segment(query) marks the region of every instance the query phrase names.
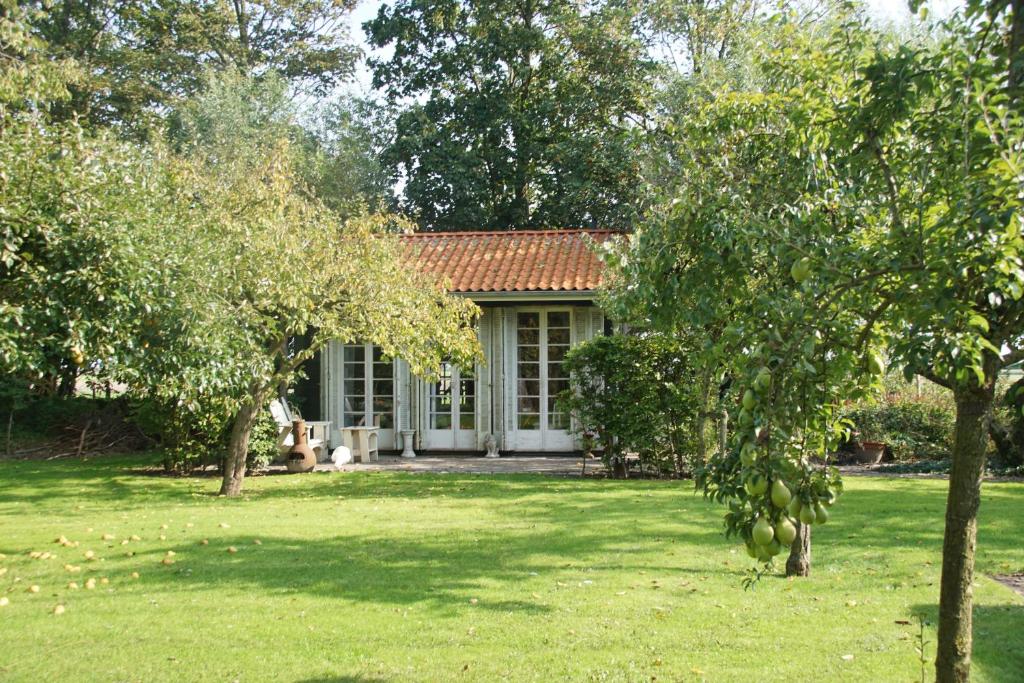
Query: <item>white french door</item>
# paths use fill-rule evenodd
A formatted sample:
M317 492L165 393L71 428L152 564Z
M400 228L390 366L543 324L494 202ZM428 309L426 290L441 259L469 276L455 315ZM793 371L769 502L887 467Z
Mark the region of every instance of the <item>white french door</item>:
M372 345L345 345L342 350L342 426L379 426L379 444L381 448L395 449L395 365L392 360L385 358L380 348Z
M424 447L428 449L456 449L463 450L476 448L476 382L473 374L464 372L450 363L443 363L438 380L429 386L427 406L427 429L425 433Z
M562 369L562 363L570 346L571 336L571 310L518 310L516 316L516 375L515 424L517 449L545 451L573 450L573 441L569 431L569 416L559 410L556 401L557 394L569 386L568 374Z

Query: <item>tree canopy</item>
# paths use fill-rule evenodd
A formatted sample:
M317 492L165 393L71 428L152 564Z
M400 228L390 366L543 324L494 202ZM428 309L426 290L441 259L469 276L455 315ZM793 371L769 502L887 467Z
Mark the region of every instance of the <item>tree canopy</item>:
M204 69L234 69L247 76L261 77L274 72L290 84L322 96L352 74L359 54L349 37L346 23L354 2L334 0L59 0L55 2L29 2L33 32L46 43L51 54L76 61L84 75L69 85L70 98L54 105L55 115L61 118L81 116L93 124L115 126L133 135L142 135L168 110L202 89Z
M390 49L390 56L371 60L375 84L395 111L393 136L384 152L384 163L404 185L400 207L426 229L447 230L596 226L618 228L630 226L638 210L634 124L647 114L653 67L634 31L635 14L617 3L599 3L585 9L576 3L562 0L535 2L500 0L488 2L402 0L382 7L377 17L365 25L371 45Z
M618 260L623 306L656 325L693 325L722 334L709 338L709 352L734 379L734 447L713 460L702 479L708 494L733 502L725 523L763 561L777 551L778 530L793 522L822 523L839 486L810 456L826 457L845 428L836 409L839 402L869 392L887 362L952 388L957 401L957 425L944 546L937 669L938 680L968 680L971 630L970 601L977 510L995 382L1001 368L1021 357L1023 272L1021 254L1022 124L1020 114L1020 11L1016 3L977 3L935 28L935 39L911 45L875 31L860 16L840 7L825 31L808 31L788 14L782 16L771 45L765 45L758 59L763 81L759 90L722 90L670 131L690 159L680 163L679 183L669 189ZM800 501L795 510L772 494L779 481Z

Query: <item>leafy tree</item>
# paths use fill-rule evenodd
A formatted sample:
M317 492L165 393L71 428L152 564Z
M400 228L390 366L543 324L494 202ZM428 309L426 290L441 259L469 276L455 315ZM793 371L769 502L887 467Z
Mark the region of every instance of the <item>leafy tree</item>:
M835 408L840 399L870 392L884 368L879 349L884 346L892 363L952 389L956 403L956 422L944 544L936 673L939 681L966 681L969 676L971 640L971 589L977 513L996 379L1001 368L1020 359L1024 324L1020 195L1024 128L1020 112L1020 3L974 2L938 29L935 43L903 44L871 31L860 18L842 11L824 35L810 35L788 20L779 25L785 40L763 52L764 92L722 93L677 133L695 155L674 195L667 228L644 226L629 254L628 272L641 276L638 296L669 306L648 284L659 278L731 297L730 277L759 285L722 337L740 355L737 382L748 417L740 416L732 453L714 462L707 479L714 494L735 502L726 521L730 532L755 541L754 551L778 541L788 512L765 483L785 482L800 502L801 521L823 522L837 483L805 457L812 452L827 454L844 427ZM705 225L708 249L692 244L698 225Z
M33 17L33 31L47 43L52 54L78 62L88 76L71 85L71 98L55 107L55 114L61 118L84 117L92 124L121 126L140 136L165 112L202 88L205 69L234 69L247 76L261 77L273 72L281 76L290 85L322 96L352 73L359 51L349 40L346 23L354 2L334 0L63 0L54 2L34 0L23 3L39 10Z
M633 30L634 14L615 3L598 3L584 11L579 4L565 0L464 2L456 0L401 0L381 8L377 17L365 25L371 45L391 50L391 57L372 60L375 87L384 90L388 103L398 109L391 141L383 157L395 178L405 180L401 207L427 229L456 230L575 226L625 227L631 224L638 199L633 129L646 112L652 69Z
M307 194L295 162L298 157L287 139L274 139L273 134L250 136L245 117L254 109L221 91L199 97L180 113L184 162L178 185L179 201L189 209L173 235L149 233L139 236L145 261L159 263L168 274L165 310L155 312L146 352L139 354L123 376L131 385L152 395L202 409L212 406L229 417L230 435L221 493L238 496L244 479L250 433L273 393L299 376L304 363L333 339L377 344L387 355L407 360L415 373L429 374L448 356L470 364L478 353L473 324L477 309L472 303L448 296L435 281L409 267L393 230L393 218L363 214L344 221ZM300 350L289 342L298 336L310 341Z
M329 103L320 110L310 133L314 166L307 175L314 192L328 207L342 215L350 215L363 207L378 210L395 208L390 176L381 162L382 133L388 124L372 101L362 98L341 98Z
M732 60L738 46L751 43L751 30L757 27L757 13L768 4L760 0L651 0L643 4L643 13L654 44L658 45L675 74L696 76L708 71L722 71L719 66Z
M72 393L81 369L107 373L130 348L141 309L149 304L157 266L133 258L132 234L139 226L150 225L155 230L170 229L178 213L158 155L148 155L102 136L91 137L74 121L53 123L45 113L51 104L68 98L66 84L78 76L73 64L48 60L38 39L28 34L26 10L11 6L1 16L3 42L0 81L0 236L0 369L14 380L39 392Z

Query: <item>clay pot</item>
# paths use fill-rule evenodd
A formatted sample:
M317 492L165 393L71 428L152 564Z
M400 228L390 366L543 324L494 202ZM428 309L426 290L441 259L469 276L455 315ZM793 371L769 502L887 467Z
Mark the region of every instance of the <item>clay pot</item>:
M288 472L298 473L311 472L316 464L316 457L314 451L308 444L306 424L304 420L294 420L292 423L293 445L288 454L286 462Z
M858 449L854 454L854 459L857 463L871 465L880 463L885 451L886 444L882 442L866 441L860 441Z

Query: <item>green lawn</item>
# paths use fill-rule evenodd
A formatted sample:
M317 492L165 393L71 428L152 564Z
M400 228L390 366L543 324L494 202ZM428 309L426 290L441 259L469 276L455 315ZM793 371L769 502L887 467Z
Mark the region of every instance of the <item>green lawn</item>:
M816 530L812 579L764 578L753 592L740 587L750 563L739 547L720 536L720 508L692 494L690 483L585 481L525 476L330 474L250 478L243 501L217 499L212 479L172 479L134 474L136 459L0 463L0 593L10 600L0 611L0 679L42 681L268 680L295 681L513 680L682 681L818 680L913 681L920 677L913 627L896 623L920 613L935 619L945 482L851 478L829 524ZM976 586L976 681L1019 681L1024 667L1024 600L983 575ZM986 484L978 556L981 573L1024 569L1024 484ZM927 653L934 656L935 628L927 628ZM62 535L80 545L66 548L53 542ZM94 577L96 589L68 589ZM55 553L56 559L32 559L32 551ZM170 566L160 563L168 551L176 553Z

